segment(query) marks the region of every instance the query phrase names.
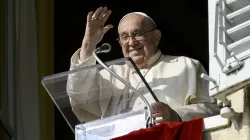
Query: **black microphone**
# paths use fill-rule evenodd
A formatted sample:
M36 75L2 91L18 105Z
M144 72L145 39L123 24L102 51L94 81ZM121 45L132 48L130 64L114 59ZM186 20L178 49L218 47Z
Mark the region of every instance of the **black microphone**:
M111 45L109 43L105 43L103 44L98 48L96 49L96 53L106 53L110 52L111 48Z

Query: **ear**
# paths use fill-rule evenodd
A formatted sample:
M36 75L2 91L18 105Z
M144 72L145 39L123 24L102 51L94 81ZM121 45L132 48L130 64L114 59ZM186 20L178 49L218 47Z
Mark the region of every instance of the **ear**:
M158 46L160 42L161 36L161 31L159 30L155 30L154 33L154 38L153 42L154 46Z

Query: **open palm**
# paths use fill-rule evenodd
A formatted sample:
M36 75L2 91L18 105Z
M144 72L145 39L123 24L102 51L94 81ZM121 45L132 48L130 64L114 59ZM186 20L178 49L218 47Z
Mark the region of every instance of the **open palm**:
M96 45L97 44L101 41L104 35L109 29L113 27L112 25L106 25L105 27L105 24L108 18L111 13L111 10L107 10L107 7L100 7L94 12L92 11L88 13L87 20L85 35L85 37L84 38L90 42Z

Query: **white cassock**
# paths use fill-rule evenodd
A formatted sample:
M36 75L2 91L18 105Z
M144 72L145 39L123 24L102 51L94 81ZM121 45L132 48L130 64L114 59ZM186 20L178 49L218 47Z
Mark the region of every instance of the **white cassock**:
M140 71L159 100L159 101L167 104L179 114L183 121L190 120L194 118L207 117L219 114L219 108L216 104L215 100L209 96L208 89L208 82L200 78L201 73L207 73L199 61L183 56L177 56L163 55L160 49L150 60L147 65L152 66L151 68L140 69ZM100 71L96 70L74 73L69 75L67 83L67 91L73 111L79 120L86 122L104 117L113 116L127 109L134 110L144 109L145 105L142 100L127 87L107 71L105 69ZM111 69L143 94L150 104L155 101L133 68L126 65L114 65L110 66ZM96 63L94 56L90 56L86 61L82 62L79 59L80 48L72 55L70 70L91 65L95 65Z

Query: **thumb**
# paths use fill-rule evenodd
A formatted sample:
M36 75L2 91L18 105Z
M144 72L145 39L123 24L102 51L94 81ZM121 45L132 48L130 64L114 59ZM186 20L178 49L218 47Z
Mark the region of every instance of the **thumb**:
M110 24L106 26L102 29L102 31L104 34L109 30L114 27L113 26L113 25Z

